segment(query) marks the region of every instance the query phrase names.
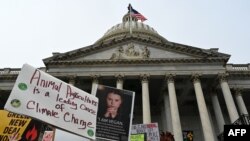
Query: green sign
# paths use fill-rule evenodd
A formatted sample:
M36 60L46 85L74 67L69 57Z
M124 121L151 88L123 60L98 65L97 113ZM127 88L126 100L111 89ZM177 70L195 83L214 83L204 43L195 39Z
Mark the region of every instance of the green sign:
M146 140L145 136L146 138L145 134L131 134L130 137L130 141L145 141Z

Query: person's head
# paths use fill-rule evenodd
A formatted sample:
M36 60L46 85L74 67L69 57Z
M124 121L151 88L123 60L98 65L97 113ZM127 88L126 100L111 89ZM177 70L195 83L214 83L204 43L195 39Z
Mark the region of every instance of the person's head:
M107 95L106 101L107 103L107 107L111 107L117 110L118 110L120 106L122 103L122 98L120 94L117 93L119 92L117 92L112 91L111 93L110 91Z

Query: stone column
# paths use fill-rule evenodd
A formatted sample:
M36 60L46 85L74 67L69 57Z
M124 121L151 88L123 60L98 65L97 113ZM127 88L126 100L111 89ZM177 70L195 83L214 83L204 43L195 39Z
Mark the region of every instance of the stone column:
M116 79L117 79L116 84L116 88L121 89L123 89L123 81L124 75L122 74L117 74L119 75L115 75Z
M165 111L163 112L165 112L166 122L167 126L166 124L167 129L166 130L172 133L173 132L172 129L172 121L170 107L170 102L169 97L167 93L168 92L164 92L163 94L164 102L164 107Z
M214 141L215 138L214 135L212 128L211 122L209 118L208 112L205 101L201 85L198 74L194 74L192 77L194 86L195 93L197 101L199 112L201 120L201 121L203 132L204 137L205 141Z
M215 114L215 116L219 130L219 133L222 133L224 131L224 127L225 123L223 115L221 109L218 98L217 93L214 91L212 91L211 94L212 104Z
M76 81L76 76L74 75L70 75L69 77L68 75L69 81L68 83L74 86Z
M236 102L237 104L241 115L244 114L248 114L248 112L243 99L242 96L242 92L241 94L242 90L243 89L237 88L235 88L235 96Z
M234 123L239 117L234 101L226 78L228 76L225 74L219 74L220 84L222 91L226 104L230 119L231 123Z
M148 82L149 76L148 74L143 74L139 77L141 77L142 89L142 100L143 116L143 122L144 124L151 123L151 117L150 106L149 91L149 86Z
M167 123L166 118L167 120L164 106L163 104L161 107L161 123L157 123L162 125L159 125L159 129L160 128L159 130L161 134L162 131L168 131L167 128Z
M169 100L170 104L171 117L172 121L172 125L174 137L176 141L182 141L183 139L181 124L180 119L178 107L176 94L175 89L174 81L174 77L171 73L170 75L167 75L166 78L168 85Z
M92 81L92 85L91 94L94 95L96 94L97 87L98 85L98 81L99 75L91 75Z

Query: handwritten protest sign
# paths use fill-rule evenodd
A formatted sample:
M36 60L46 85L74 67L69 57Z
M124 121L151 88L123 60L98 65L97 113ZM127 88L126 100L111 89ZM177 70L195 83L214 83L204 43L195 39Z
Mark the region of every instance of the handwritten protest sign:
M5 109L13 112L22 114L33 117L48 123L52 125L56 126L78 135L92 139L95 139L96 123L96 117L98 105L98 98L83 91L54 77L27 64L24 64L8 99L5 105Z
M132 125L131 134L135 134L146 133L147 135L147 141L160 141L159 133L158 124L159 123L151 123L147 124L140 124Z

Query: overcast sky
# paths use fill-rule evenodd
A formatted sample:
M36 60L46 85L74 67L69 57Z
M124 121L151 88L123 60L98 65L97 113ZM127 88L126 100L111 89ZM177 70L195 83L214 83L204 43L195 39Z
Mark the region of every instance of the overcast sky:
M219 48L219 52L230 54L231 57L228 63L241 64L250 63L250 0L209 0L205 1L199 0L0 0L0 68L21 68L25 62L35 67L44 67L42 59L52 56L52 52L65 52L69 51L93 44L97 40L104 35L105 32L113 26L122 22L122 18L127 11L128 4L131 3L133 7L148 19L144 23L152 27L161 35L169 41L206 49L213 48ZM70 136L66 133L62 134L58 133L55 141L66 141L68 137L75 141L83 139L75 136Z

